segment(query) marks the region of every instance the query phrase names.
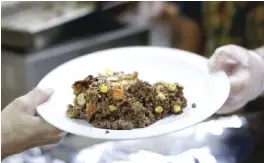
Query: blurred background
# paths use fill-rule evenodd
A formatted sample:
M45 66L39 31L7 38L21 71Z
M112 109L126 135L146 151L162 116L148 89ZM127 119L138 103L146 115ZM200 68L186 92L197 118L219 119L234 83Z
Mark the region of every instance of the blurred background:
M53 1L45 2L9 2L1 2L1 59L2 63L1 72L1 98L2 109L15 98L24 94L36 86L41 79L50 71L61 64L77 57L99 50L125 46L147 45L177 48L193 52L209 58L217 47L228 44L237 44L250 49L257 48L264 44L264 2L187 2L181 1L159 2L105 1L57 2ZM49 146L33 149L6 159L5 162L25 163L42 162L96 163L121 162L141 162L148 161L167 162L218 163L232 163L263 162L264 158L260 155L264 152L264 133L262 125L264 121L263 107L264 98L260 97L243 108L238 112L224 117L214 116L202 123L189 129L169 135L145 140L114 142L107 142L75 136L68 134L62 143L56 146Z

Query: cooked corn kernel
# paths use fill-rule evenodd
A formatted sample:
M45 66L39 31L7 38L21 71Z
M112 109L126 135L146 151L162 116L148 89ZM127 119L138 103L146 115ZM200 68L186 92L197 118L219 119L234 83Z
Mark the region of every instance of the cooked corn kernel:
M168 83L170 82L163 81L159 81L159 83L166 85L170 84Z
M105 71L105 75L109 77L112 76L113 76L113 72L109 69L106 69Z
M118 83L113 83L113 87L116 88L120 88L120 84Z
M104 85L102 86L101 87L101 92L103 93L107 93L108 91L108 87Z
M182 105L182 103L179 99L177 102L176 100L176 104L180 106Z
M73 111L69 112L68 111L67 116L70 118L74 118L78 117L77 114Z
M155 108L155 112L160 113L164 110L163 109L161 106L159 106Z
M123 103L119 102L115 104L118 106L121 106L122 104Z
M164 94L163 93L159 93L158 96L160 99L164 100L166 98Z
M176 91L177 87L176 84L169 84L168 87L170 91Z
M174 105L173 110L174 113L177 113L181 111L181 106L177 105Z
M110 105L108 106L110 111L112 111L116 110L117 107L113 105Z
M86 101L84 97L84 94L79 94L77 97L77 101L78 105L83 105L87 102Z

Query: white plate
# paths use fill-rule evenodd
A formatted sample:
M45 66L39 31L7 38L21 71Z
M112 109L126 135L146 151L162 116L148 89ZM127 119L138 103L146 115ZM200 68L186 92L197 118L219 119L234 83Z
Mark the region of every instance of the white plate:
M191 126L204 120L216 112L224 103L229 95L230 87L229 81L224 72L220 72L212 74L208 73L207 63L207 59L192 53L180 50L167 48L155 47L125 47L100 51L80 57L63 64L52 71L42 79L38 86L41 88L52 88L56 91L49 101L41 105L37 109L38 113L48 122L58 128L73 134L100 139L129 139L144 138L171 133ZM82 79L90 74L95 75L99 72L104 72L107 67L114 71L123 71L127 73L135 71L139 71L139 78L152 82L163 80L171 82L179 82L185 86L184 92L188 102L188 106L181 115L175 115L167 117L148 127L139 129L127 130L110 130L106 135L106 129L95 128L84 120L71 119L66 116L67 105L72 102L74 97L71 85L77 80ZM198 107L192 108L191 103L196 103Z

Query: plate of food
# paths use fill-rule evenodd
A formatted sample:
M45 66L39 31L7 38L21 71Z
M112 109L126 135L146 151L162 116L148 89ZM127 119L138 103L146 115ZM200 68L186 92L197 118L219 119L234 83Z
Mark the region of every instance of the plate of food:
M161 47L143 46L136 46L134 47L126 47L104 50L85 55L67 62L59 66L46 75L40 82L38 87L43 88L54 88L54 93L50 100L43 104L37 107L37 111L40 116L49 123L58 128L72 134L100 139L112 139L112 140L145 138L167 134L186 128L201 122L216 112L224 103L228 97L230 89L230 84L225 72L210 73L207 67L207 59L196 54L181 50Z

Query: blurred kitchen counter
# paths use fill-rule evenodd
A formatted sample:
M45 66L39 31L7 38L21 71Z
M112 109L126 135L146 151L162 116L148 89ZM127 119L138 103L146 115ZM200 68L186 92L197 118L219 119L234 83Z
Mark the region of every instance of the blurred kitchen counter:
M145 25L137 26L128 26L109 21L109 22L97 19L97 23L101 25L97 29L95 25L91 25L89 29L91 29L88 34L78 37L73 37L69 40L56 43L54 45L38 50L34 50L27 52L22 51L19 49L7 47L2 47L1 51L2 55L1 59L2 63L1 74L1 80L2 84L1 91L4 96L2 96L2 102L1 106L2 108L17 97L22 95L36 86L41 79L50 71L61 64L75 58L95 51L124 46L143 45L149 45L149 26ZM79 31L86 31L82 27ZM81 35L81 32L78 34Z

